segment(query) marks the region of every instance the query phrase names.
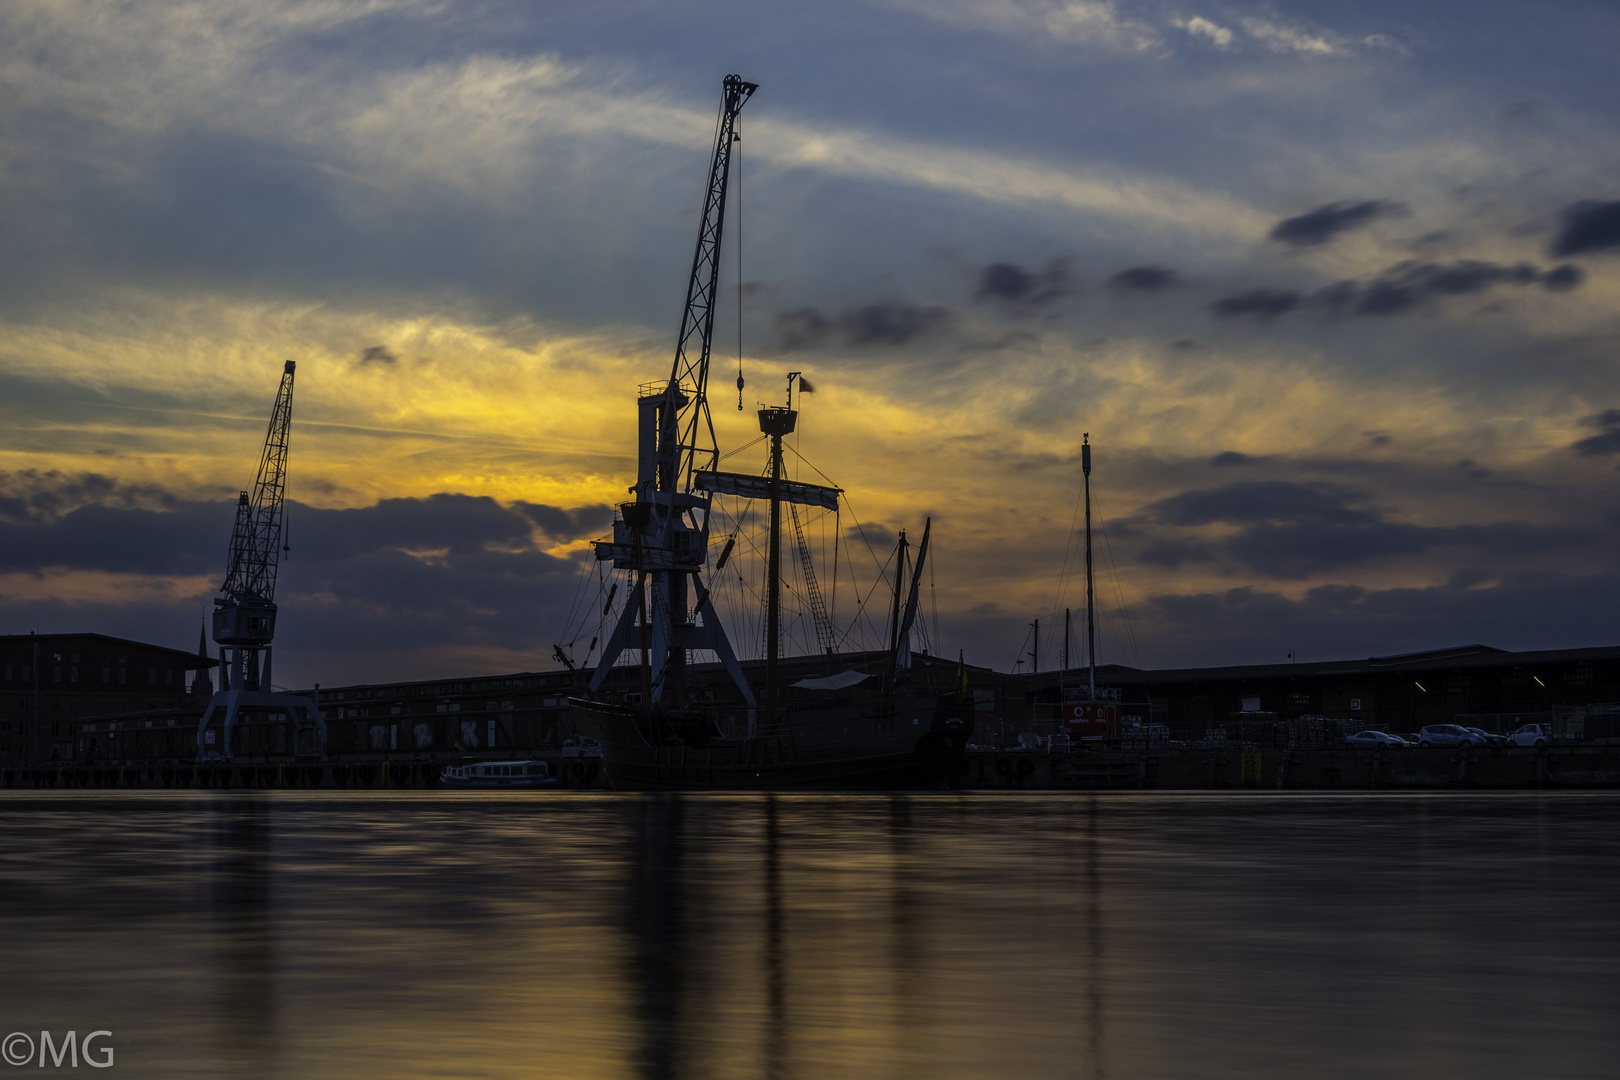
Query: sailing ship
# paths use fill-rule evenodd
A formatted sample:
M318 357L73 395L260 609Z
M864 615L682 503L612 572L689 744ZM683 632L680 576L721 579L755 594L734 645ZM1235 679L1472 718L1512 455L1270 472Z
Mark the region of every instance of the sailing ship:
M759 408L759 429L770 445L766 475L723 472L706 394L728 178L740 109L758 87L731 74L725 81L706 198L670 380L644 387L638 401L638 471L633 500L620 505L611 539L594 543L596 559L634 573L632 590L582 695L570 698L570 715L578 729L601 740L604 769L615 789L939 786L950 776L972 732L973 703L957 688L911 677L909 639L931 524L926 527L903 613L901 569L897 569L890 647L877 663L781 685L782 505L837 509L841 488L788 479L783 466L782 439L797 429L792 397L797 372L789 373L787 405ZM764 685L757 696L736 656L706 584L711 509L718 494L768 502ZM712 651L729 676L736 693L730 702L697 701L689 688L689 653ZM613 696L605 686L621 655L639 650L639 693ZM736 542L733 535L714 562L714 574L723 570ZM839 656L828 654L824 667L839 667Z

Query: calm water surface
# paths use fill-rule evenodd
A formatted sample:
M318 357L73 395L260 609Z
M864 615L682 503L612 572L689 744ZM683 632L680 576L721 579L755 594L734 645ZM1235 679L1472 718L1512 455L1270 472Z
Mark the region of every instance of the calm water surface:
M1377 796L969 794L875 796L129 793L119 797L9 792L0 797L0 1033L112 1029L116 1076L716 1078L1610 1077L1620 1071L1620 797L1608 795Z

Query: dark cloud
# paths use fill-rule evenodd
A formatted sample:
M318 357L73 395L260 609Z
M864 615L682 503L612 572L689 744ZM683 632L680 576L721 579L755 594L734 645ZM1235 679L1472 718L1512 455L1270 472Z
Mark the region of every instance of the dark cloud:
M1332 483L1303 484L1280 481L1243 481L1216 488L1184 492L1153 504L1145 515L1146 527L1156 525L1158 538L1138 552L1138 560L1151 565L1176 566L1186 562L1228 562L1256 574L1278 579L1298 579L1348 566L1445 547L1472 547L1497 555L1530 555L1591 544L1599 538L1594 530L1510 523L1433 527L1388 520L1383 513L1369 506L1366 494ZM1204 529L1211 526L1226 526L1218 537L1165 535L1165 529Z
M1211 306L1211 310L1216 316L1226 318L1250 316L1266 320L1288 313L1298 307L1305 298L1300 292L1266 289L1254 289L1217 300Z
M1611 250L1620 246L1620 200L1608 201L1586 200L1568 206L1562 213L1563 225L1550 246L1550 253L1556 257L1565 257L1590 252Z
M1569 263L1544 271L1529 263L1499 264L1476 260L1461 260L1449 263L1410 260L1393 265L1369 282L1342 281L1320 288L1308 296L1293 290L1256 289L1224 298L1211 305L1213 314L1223 317L1249 316L1265 320L1299 309L1310 309L1333 315L1385 317L1405 314L1438 299L1481 293L1497 286L1527 286L1539 283L1550 291L1569 291L1584 282L1584 271Z
M1540 278L1543 287L1551 291L1567 291L1576 288L1584 281L1585 273L1579 266L1565 263L1548 271Z
M607 529L613 519L613 508L603 504L567 509L519 501L513 504L512 509L524 515L538 527L552 541L564 541L596 536Z
M1051 260L1039 271L1029 271L1014 263L999 262L988 265L980 272L978 285L974 294L975 299L997 301L1011 305L1034 307L1048 304L1072 293L1074 289L1067 259L1059 257Z
M1376 280L1361 288L1355 299L1353 311L1359 315L1382 316L1404 313L1431 298L1478 293L1500 284L1528 285L1541 280L1542 276L1537 268L1528 264L1502 265L1473 260L1464 260L1450 264L1407 262L1389 268Z
M1604 621L1620 600L1620 575L1517 574L1485 587L1477 587L1486 579L1476 571L1432 587L1376 589L1337 584L1317 586L1295 600L1263 588L1243 587L1221 592L1155 595L1133 612L1144 652L1164 657L1169 663L1189 665L1280 662L1291 649L1310 659L1346 659L1427 649L1441 645L1475 641L1510 649L1575 647L1610 641L1613 629Z
M845 345L853 347L872 345L903 345L915 339L931 335L945 328L952 320L951 312L944 307L924 305L879 304L841 310L833 324Z
M422 677L424 657L437 656L434 671L549 666L550 642L565 632L569 606L578 591L581 562L547 556L541 545L593 535L611 519L607 506L564 508L527 503L504 506L486 497L440 494L425 498L389 499L368 507L329 510L291 502L287 509L288 554L279 572L278 682L300 677L329 683L377 677ZM65 507L94 487L107 499L44 513L31 510L28 485L11 476L6 509L23 511L0 520L0 571L31 573L49 569L222 579L235 500L169 500L165 509L113 504L132 497L117 486L61 476L56 500L31 499ZM106 600L9 604L5 621L11 629L87 628L189 646L208 598L192 596L169 601L109 596ZM33 476L33 487L49 487L49 477Z
M928 305L875 304L858 307L845 307L832 317L815 308L799 308L777 314L773 320L779 344L786 351L812 348L825 342L829 336L836 335L840 343L847 347L862 347L874 345L898 346L940 332L952 322L952 313L944 307Z
M385 347L379 345L366 348L362 353L359 363L363 365L373 363L388 365L393 365L398 358Z
M1296 247L1316 246L1329 242L1342 233L1361 227L1382 216L1391 216L1404 213L1404 207L1381 199L1356 203L1341 202L1324 205L1306 213L1279 221L1269 233L1271 239Z
M1108 278L1108 286L1115 291L1121 293L1157 293L1165 291L1178 283L1178 276L1173 269L1156 266L1145 266L1126 269Z
M1620 409L1608 409L1603 412L1583 419L1583 424L1600 428L1600 433L1578 441L1572 444L1572 449L1584 456L1601 456L1620 455Z
M772 321L780 347L789 352L814 347L824 342L831 328L831 323L827 316L817 308L805 307L777 313Z
M1209 464L1214 467L1222 467L1241 466L1253 464L1256 460L1253 456L1234 451L1225 451L1211 458Z

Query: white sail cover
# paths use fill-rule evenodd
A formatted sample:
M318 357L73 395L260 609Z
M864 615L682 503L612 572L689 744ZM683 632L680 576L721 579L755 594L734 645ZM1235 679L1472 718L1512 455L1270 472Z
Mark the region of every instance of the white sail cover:
M698 471L695 476L695 486L714 494L733 494L750 498L767 499L771 497L769 478L756 475L709 471ZM782 479L778 481L779 498L783 501L822 507L833 510L839 509L837 500L843 489Z
M858 684L873 676L851 669L830 676L815 678L807 678L791 684L793 687L816 690L839 690Z

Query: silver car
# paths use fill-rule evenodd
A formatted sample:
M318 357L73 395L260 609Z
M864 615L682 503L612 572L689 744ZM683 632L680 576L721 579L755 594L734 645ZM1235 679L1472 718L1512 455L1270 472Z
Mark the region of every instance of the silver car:
M1437 724L1423 727L1419 734L1419 747L1461 747L1468 748L1485 745L1488 740L1467 728L1453 724Z
M1401 737L1380 731L1366 730L1346 737L1346 741L1351 747L1366 748L1375 748L1383 746L1406 746L1407 744Z

